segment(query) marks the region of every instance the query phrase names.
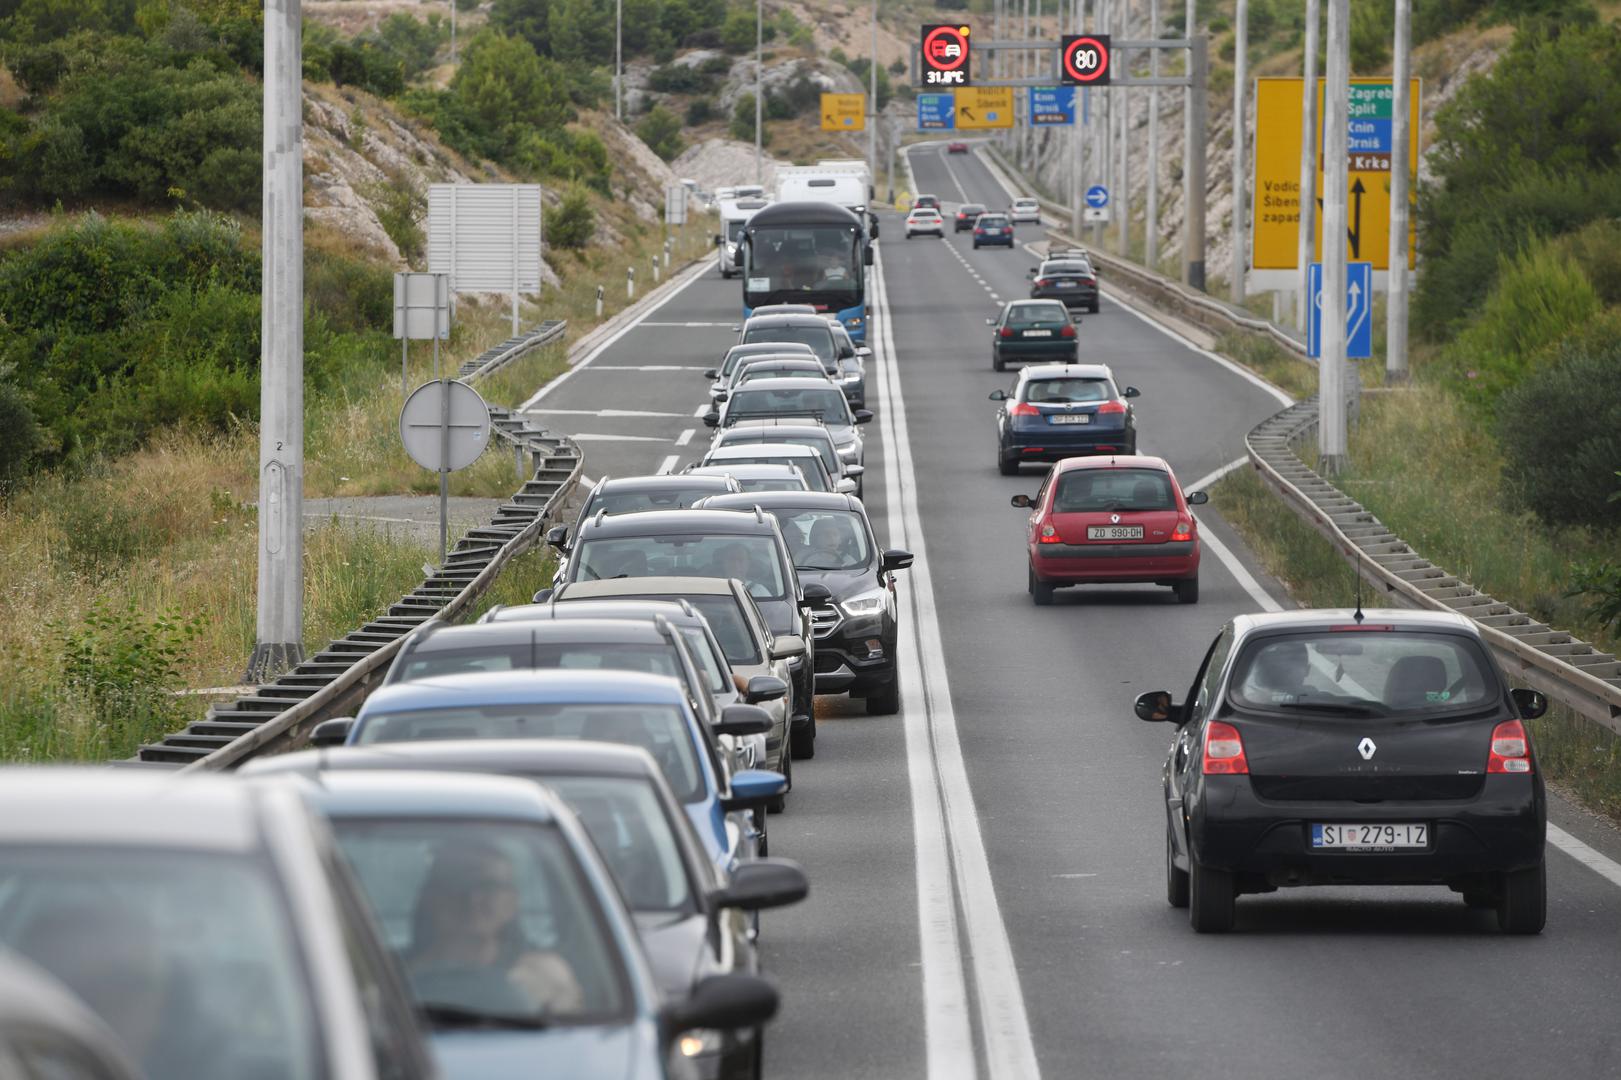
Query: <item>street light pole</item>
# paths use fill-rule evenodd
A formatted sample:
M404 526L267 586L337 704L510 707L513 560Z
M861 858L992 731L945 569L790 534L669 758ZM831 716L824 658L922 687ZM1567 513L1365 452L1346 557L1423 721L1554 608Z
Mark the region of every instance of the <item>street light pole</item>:
M1393 83L1393 137L1391 163L1386 379L1387 383L1405 382L1408 377L1409 282L1408 277L1410 132L1410 38L1411 0L1395 0Z
M304 470L303 389L303 261L301 0L266 0L264 14L261 361L261 401L258 514L258 554L256 643L246 671L248 682L261 682L302 661L303 544L302 505Z
M870 56L868 116L869 166L870 185L875 185L878 174L878 82L877 78L878 68L877 31L878 0L873 0L870 30L871 39ZM870 186L866 197L870 200L873 196L873 191Z
M1298 282L1297 326L1304 332L1309 326L1308 306L1310 302L1309 269L1315 253L1317 212L1316 195L1318 116L1317 70L1320 12L1319 0L1306 0L1306 18L1304 39L1302 121L1297 258Z
M1150 270L1158 271L1158 245L1157 226L1159 213L1158 205L1159 140L1158 133L1159 107L1159 87L1151 86L1148 97L1149 105L1148 141L1149 151L1145 219L1145 263ZM1161 35L1159 0L1149 0L1149 38L1157 40ZM1156 79L1160 73L1160 49L1155 48L1150 51L1150 75Z
M623 102L622 91L623 71L622 56L623 0L616 0L616 25L615 48L614 89L616 120L623 122Z
M1247 163L1247 0L1237 0L1235 20L1235 71L1233 91L1232 152L1232 186L1233 198L1230 236L1232 251L1230 295L1236 305L1245 301L1247 260L1246 255Z
M763 0L757 0L756 11L757 19L755 117L755 183L763 185L763 78Z
M1343 470L1347 456L1346 341L1348 154L1349 42L1349 0L1327 0L1328 20L1324 114L1323 178L1324 184L1320 333L1319 384L1319 472L1334 476Z

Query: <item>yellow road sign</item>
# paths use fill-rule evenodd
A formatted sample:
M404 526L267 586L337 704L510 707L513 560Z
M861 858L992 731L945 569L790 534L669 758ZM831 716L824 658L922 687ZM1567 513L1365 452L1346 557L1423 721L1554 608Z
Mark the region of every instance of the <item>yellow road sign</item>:
M865 94L823 93L821 99L822 130L855 132L864 131L865 105Z
M955 128L968 130L998 128L1012 128L1014 120L1014 108L1013 87L961 87L954 90Z
M1301 136L1301 78L1258 78L1256 88L1257 123L1252 192L1252 267L1257 270L1296 269L1298 256L1300 144ZM1352 78L1350 151L1347 162L1350 190L1348 208L1348 257L1353 261L1370 261L1376 271L1389 269L1390 157L1392 91L1390 79ZM1416 197L1421 81L1413 78L1410 89L1409 148L1410 198ZM1323 82L1318 80L1318 165L1312 196L1321 205L1323 166L1320 152ZM1409 269L1416 265L1416 215L1410 211ZM1321 209L1315 219L1314 258L1321 258Z

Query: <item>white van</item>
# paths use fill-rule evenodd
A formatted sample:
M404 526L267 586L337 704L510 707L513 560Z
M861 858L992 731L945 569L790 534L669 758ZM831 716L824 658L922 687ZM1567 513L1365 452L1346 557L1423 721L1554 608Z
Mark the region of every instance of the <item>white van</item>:
M720 231L716 237L717 263L722 278L729 278L740 272L735 265L737 246L745 226L754 213L769 204L768 200L761 198L730 198L718 202Z

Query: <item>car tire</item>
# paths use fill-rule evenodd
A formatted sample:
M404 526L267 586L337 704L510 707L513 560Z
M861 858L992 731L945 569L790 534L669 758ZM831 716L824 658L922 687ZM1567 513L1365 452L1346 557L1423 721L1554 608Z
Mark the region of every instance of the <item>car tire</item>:
M788 782L788 786L784 793L766 802L767 813L776 814L782 813L786 808L786 799L793 787L792 766L793 753L789 752L782 754L781 771Z
M1005 371L1005 364L999 354L993 351L991 365L993 370L998 372Z
M1198 602L1199 594L1199 578L1195 576L1174 583L1173 588L1177 601L1183 604L1193 604Z
M1525 870L1511 871L1502 875L1497 898L1497 915L1500 928L1505 934L1530 935L1542 933L1546 919L1546 881L1545 862L1539 861L1536 866Z
M1166 877L1167 899L1170 906L1181 909L1189 907L1190 899L1190 877L1188 872L1177 868L1174 862L1174 847L1171 833L1168 825L1166 836Z
M809 685L807 692L808 701L806 712L809 720L797 727L790 725L790 754L797 759L809 759L815 756L816 723L815 710L814 675L808 675Z
M1020 473L1020 461L1016 458L1011 458L999 451L997 464L1000 475L1007 476L1014 476Z
M1093 314L1097 314L1100 309L1099 301L1093 300L1089 306L1088 311Z
M883 684L867 694L866 701L866 711L869 716L889 716L900 712L900 685L897 671Z
M973 250L978 250L981 245L977 241L972 244Z
M1053 602L1055 587L1053 583L1044 581L1035 575L1032 567L1028 571L1028 590L1036 606L1050 606Z
M1235 919L1236 894L1231 873L1202 866L1190 851L1189 858L1189 917L1192 928L1199 933L1226 933L1232 929Z

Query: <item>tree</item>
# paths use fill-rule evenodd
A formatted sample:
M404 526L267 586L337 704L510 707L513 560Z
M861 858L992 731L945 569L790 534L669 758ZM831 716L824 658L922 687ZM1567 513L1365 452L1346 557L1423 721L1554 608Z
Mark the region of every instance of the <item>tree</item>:
M673 112L661 105L653 108L637 125L636 132L639 138L663 160L670 161L682 152L686 145L681 135L681 121Z
M548 17L548 28L551 36L550 54L560 60L586 60L598 64L613 54L614 42L614 20L611 5L600 0L553 0Z
M755 98L752 93L745 93L736 100L729 129L733 138L744 142L753 142L755 138L755 121L756 117ZM768 131L762 129L760 136L761 146L769 144Z

